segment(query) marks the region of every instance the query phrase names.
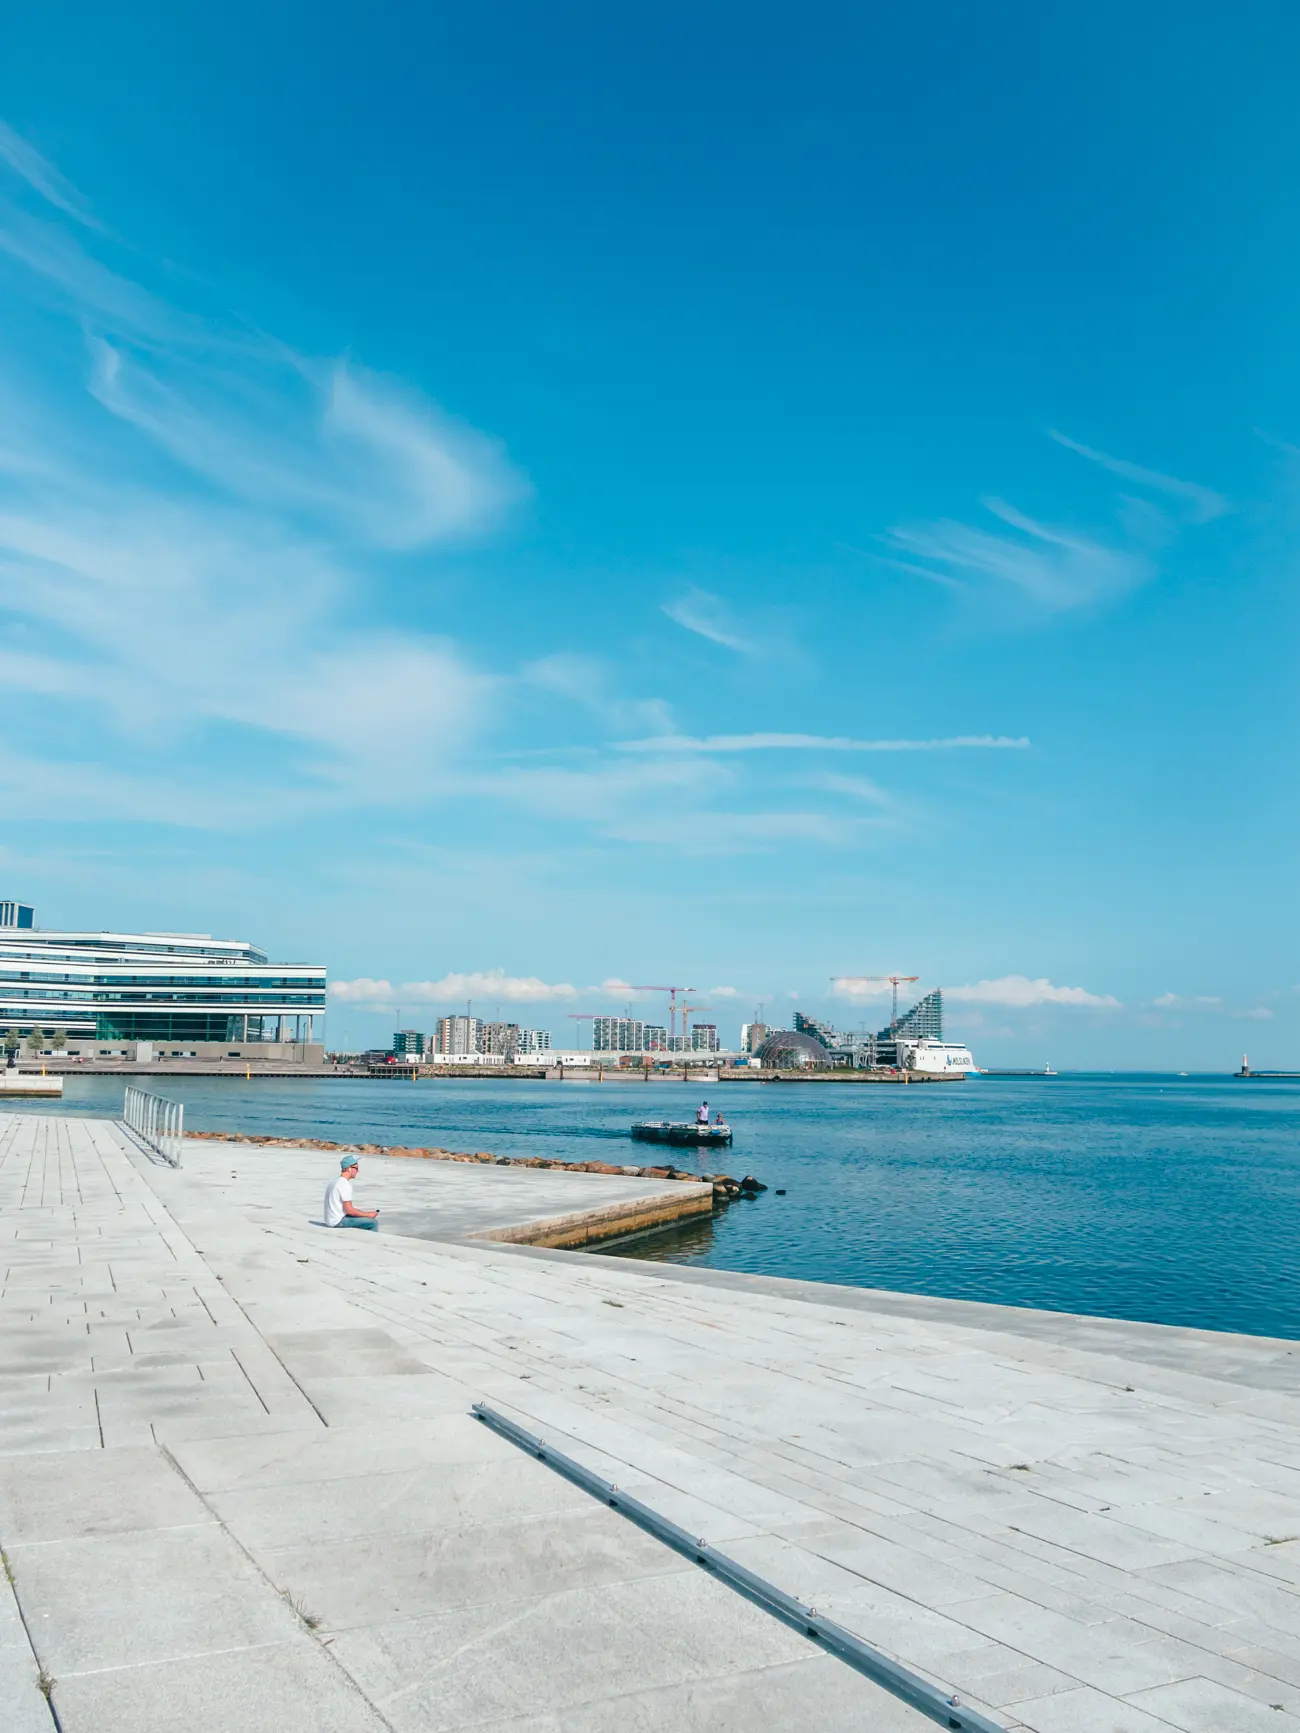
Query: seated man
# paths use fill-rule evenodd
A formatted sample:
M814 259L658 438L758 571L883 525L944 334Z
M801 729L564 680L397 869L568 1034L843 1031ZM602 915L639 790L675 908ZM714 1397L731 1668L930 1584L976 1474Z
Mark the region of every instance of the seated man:
M359 1163L355 1155L341 1158L339 1175L327 1188L324 1205L324 1222L327 1227L349 1227L377 1231L377 1210L359 1210L352 1202L352 1182L359 1170Z

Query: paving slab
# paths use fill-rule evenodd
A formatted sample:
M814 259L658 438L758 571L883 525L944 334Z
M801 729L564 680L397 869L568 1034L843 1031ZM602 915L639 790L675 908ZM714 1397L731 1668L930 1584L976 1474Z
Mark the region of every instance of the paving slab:
M44 1456L11 1458L0 1462L0 1535L9 1549L28 1543L83 1539L147 1529L170 1528L212 1522L211 1513L190 1485L160 1461L156 1447L72 1452L52 1464Z
M336 1480L371 1482L374 1477L414 1469L439 1478L447 1465L501 1460L504 1442L480 1424L466 1424L464 1413L432 1419L390 1424L380 1428L365 1424L353 1428L333 1427L323 1431L179 1443L170 1450L191 1483L205 1494L285 1487Z
M1295 1733L1300 1726L1300 1702L1290 1693L1290 1709L1280 1701L1277 1706L1245 1698L1239 1693L1205 1677L1192 1677L1135 1694L1131 1700L1134 1706L1188 1733L1265 1733Z
M529 1714L473 1723L485 1733L666 1733L756 1733L756 1729L830 1733L920 1733L934 1726L835 1660L825 1657L626 1693L611 1689L584 1703L556 1711L539 1706ZM423 1733L418 1723L408 1723L401 1733Z
M587 1509L472 1526L375 1537L342 1543L252 1550L269 1576L302 1600L329 1632L419 1612L458 1609L588 1585L603 1585L690 1569L676 1555L593 1501Z
M538 1708L537 1681L550 1675L547 1709L562 1716L605 1694L612 1676L627 1695L811 1659L808 1644L774 1620L756 1627L749 1604L697 1571L472 1606L451 1613L370 1625L343 1633L333 1645L344 1664L398 1727L449 1729L531 1715ZM563 1669L556 1675L550 1661L556 1651L564 1655ZM656 1634L653 1643L640 1640L643 1630Z
M60 1678L56 1692L63 1733L205 1733L271 1733L391 1733L390 1723L379 1716L352 1682L310 1642L292 1642L224 1653L199 1655L163 1663ZM42 1733L54 1733L48 1715Z
M7 1573L0 1571L0 1726L8 1733L56 1733L48 1702L41 1690L39 1667L20 1614L19 1608Z
M42 1661L56 1677L285 1641L296 1634L297 1623L291 1610L277 1597L220 1525L212 1521L182 1528L146 1530L6 1547L21 1605Z
M483 1461L443 1463L433 1473L427 1464L388 1473L354 1471L345 1479L301 1482L247 1490L209 1493L207 1503L218 1518L254 1552L340 1542L373 1542L388 1536L419 1534L443 1527L465 1528L566 1513L582 1516L593 1508L590 1496L559 1476L518 1472L522 1465L501 1453Z

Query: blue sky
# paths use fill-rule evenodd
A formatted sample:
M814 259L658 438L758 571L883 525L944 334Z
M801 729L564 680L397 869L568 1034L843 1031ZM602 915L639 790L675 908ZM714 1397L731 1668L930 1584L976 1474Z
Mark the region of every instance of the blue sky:
M1300 144L1293 84L1300 20L1283 5L690 6L226 4L218 14L128 0L114 10L54 0L5 20L0 63L0 892L34 899L43 924L217 930L332 969L331 1039L366 1042L465 1000L567 1033L569 1012L662 1008L622 983L673 980L698 986L727 1035L760 1004L779 1023L797 1006L876 1024L885 1002L836 999L831 976L902 971L949 990L951 1028L985 1061L1188 1068L1300 1062L1295 896Z

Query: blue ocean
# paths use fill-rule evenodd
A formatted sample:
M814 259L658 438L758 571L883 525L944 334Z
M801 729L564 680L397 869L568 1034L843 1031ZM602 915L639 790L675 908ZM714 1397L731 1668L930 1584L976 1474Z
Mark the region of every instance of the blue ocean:
M1300 1339L1300 1082L1123 1074L973 1080L920 1087L719 1083L704 1091L735 1127L735 1148L705 1158L705 1165L756 1176L770 1188L753 1202L736 1202L709 1223L625 1244L621 1254L726 1269L1016 1305ZM659 1152L628 1142L628 1127L639 1117L689 1118L703 1091L674 1083L192 1079L166 1078L155 1087L186 1104L187 1127L386 1143L426 1144L575 1160L653 1160ZM103 1077L71 1077L57 1111L120 1114L122 1081ZM680 1166L692 1164L689 1150L672 1152Z

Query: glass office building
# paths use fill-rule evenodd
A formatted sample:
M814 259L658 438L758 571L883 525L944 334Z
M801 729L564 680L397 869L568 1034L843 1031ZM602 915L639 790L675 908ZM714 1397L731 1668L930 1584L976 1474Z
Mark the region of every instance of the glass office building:
M0 1028L25 1035L35 1030L63 1033L69 1040L234 1043L311 1043L322 1038L326 993L325 966L271 962L264 951L245 941L222 941L198 934L55 932L14 921L0 925Z

